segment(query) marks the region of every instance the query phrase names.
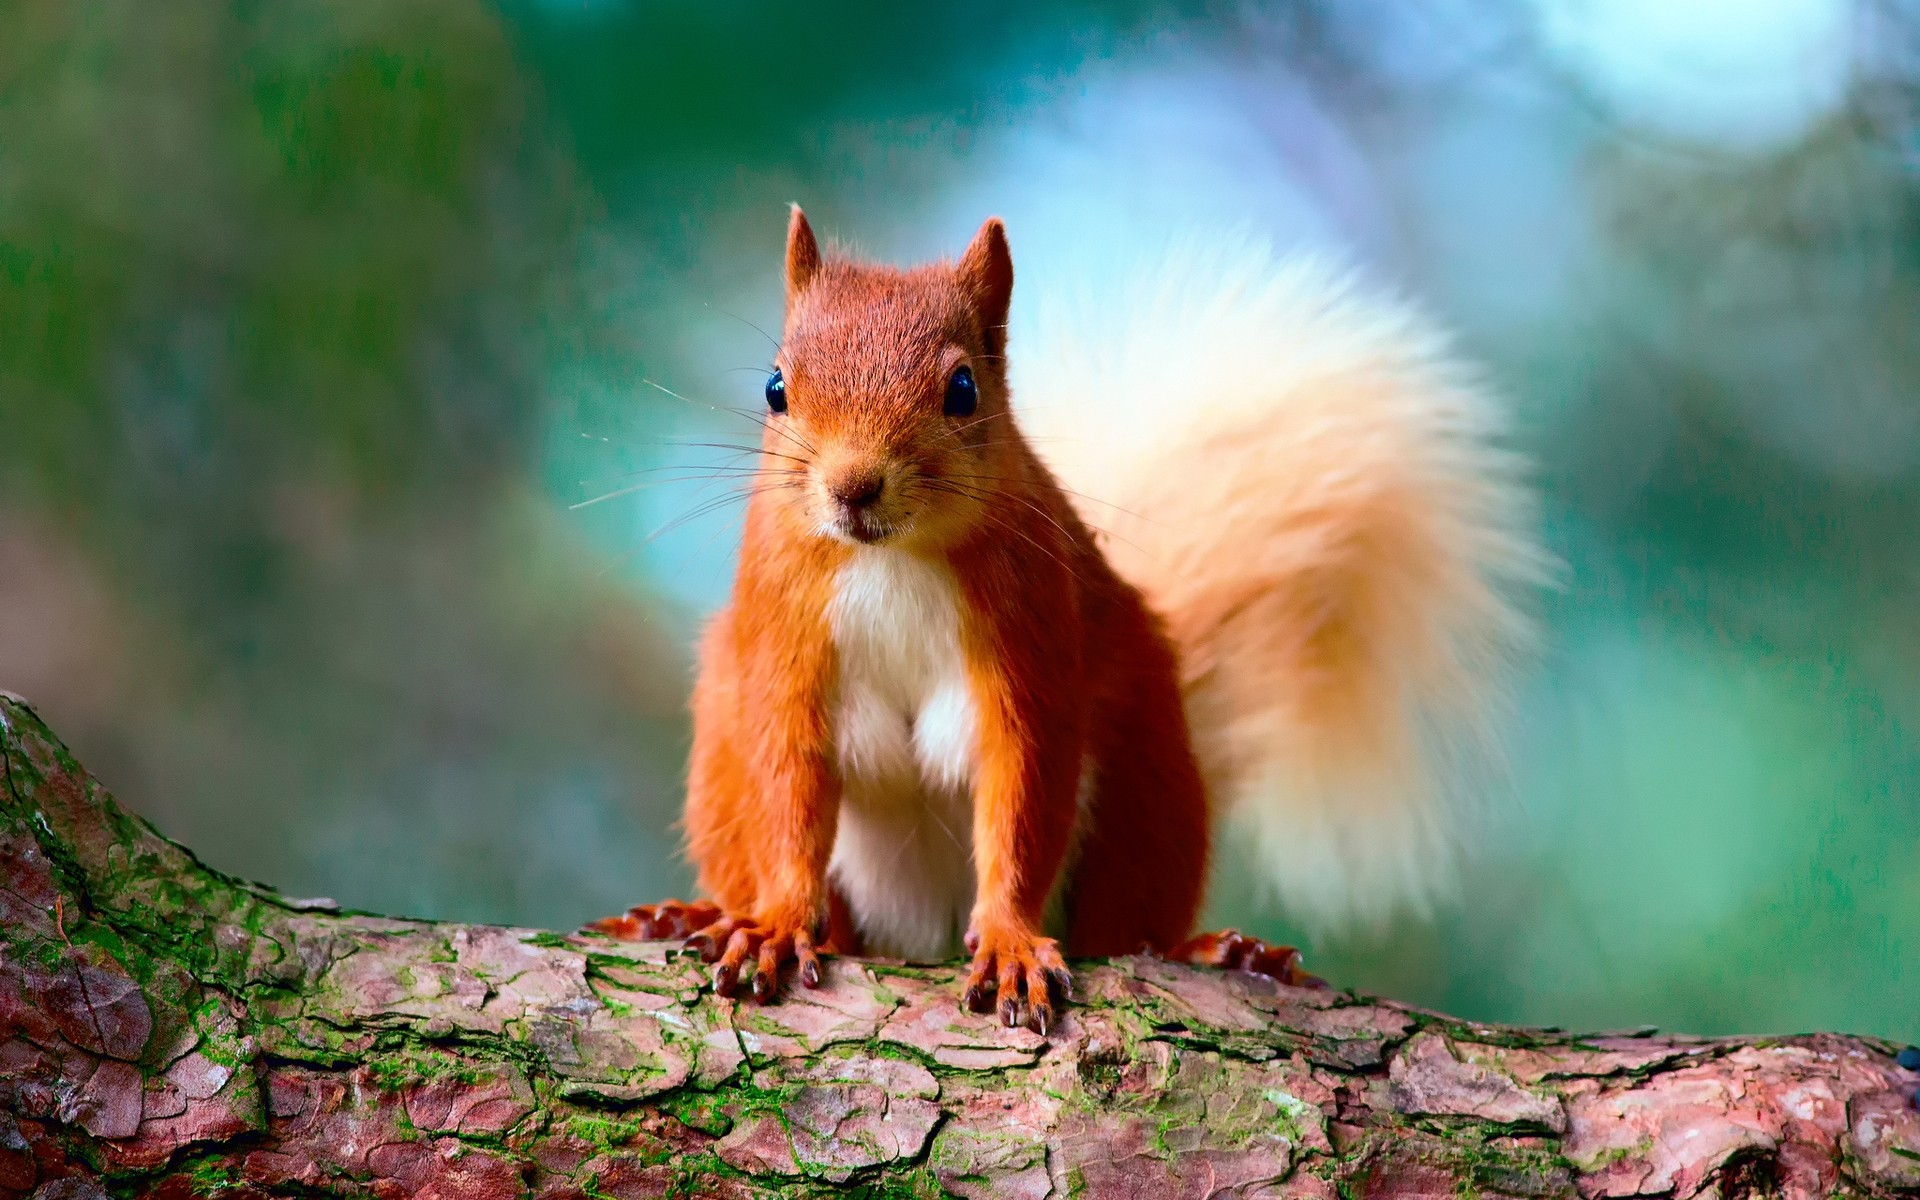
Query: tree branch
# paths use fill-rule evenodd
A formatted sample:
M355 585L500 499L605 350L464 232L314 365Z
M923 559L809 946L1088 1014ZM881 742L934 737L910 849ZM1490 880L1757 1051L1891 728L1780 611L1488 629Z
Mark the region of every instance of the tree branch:
M0 1197L373 1194L453 1197L752 1196L851 1192L873 1196L1528 1196L1920 1194L1920 1116L1908 1101L1920 1077L1897 1066L1884 1042L1830 1035L1760 1040L1710 1040L1639 1033L1589 1036L1478 1025L1384 1001L1135 958L1076 964L1080 1000L1048 1039L961 1011L955 970L835 959L826 986L766 1008L714 997L699 964L665 946L349 913L218 874L117 806L22 702L0 697L0 923Z

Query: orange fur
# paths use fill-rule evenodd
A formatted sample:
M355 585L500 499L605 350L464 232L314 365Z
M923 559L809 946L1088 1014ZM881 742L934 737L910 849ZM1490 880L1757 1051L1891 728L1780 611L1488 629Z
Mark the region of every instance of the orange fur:
M1457 859L1473 837L1497 762L1497 731L1531 627L1520 601L1549 576L1548 559L1532 537L1533 507L1513 456L1499 449L1500 407L1449 352L1445 337L1402 303L1362 293L1349 276L1309 257L1278 261L1260 241L1236 235L1214 241L1180 240L1134 264L1110 254L1098 292L1047 291L1026 336L1046 348L1017 361L1021 421L1105 538L1107 557L1165 618L1181 654L1183 691L1196 749L1218 815L1296 920L1323 927L1376 923L1401 910L1423 911L1452 887Z
M1302 376L1317 392L1306 418L1268 430L1256 409L1191 422L1196 435L1107 460L1088 437L1093 460L1132 471L1130 497L1152 510L1205 518L1166 531L1135 521L1127 549L1109 547L1168 615L1173 634L1114 565L1015 422L1004 364L1012 265L999 221L988 221L959 261L901 270L823 253L796 207L786 253L788 310L778 360L787 411L769 416L732 599L702 641L686 825L702 888L725 912L701 933L725 991L748 969L764 999L790 960L817 983L816 940L832 948L947 954L955 895L966 907L970 1003L1044 1030L1066 978L1056 935L1073 954L1121 954L1146 946L1222 962L1291 962L1288 951L1232 937L1189 941L1208 869L1208 784L1228 789L1265 769L1274 748L1248 747L1267 736L1309 776L1365 764L1397 779L1417 753L1407 720L1410 689L1459 686L1469 708L1479 685L1457 676L1486 662L1507 609L1490 559L1518 558L1500 465L1449 411L1406 399L1393 358ZM1083 424L1109 378L1040 373ZM621 929L667 930L700 908L674 904L636 912ZM943 412L949 380L963 367L978 381L977 412ZM1186 366L1172 365L1154 402L1178 406ZM1176 470L1152 469L1162 447ZM1460 463L1492 472L1478 483Z
M1173 944L1189 932L1199 903L1207 846L1206 807L1179 705L1174 652L1137 593L1110 570L1090 534L1013 425L1000 355L1011 269L998 222L990 222L962 261L903 271L821 256L796 209L788 252L790 307L779 359L790 409L769 419L762 484L750 503L733 602L715 619L702 644L686 827L702 890L750 925L735 966L771 943L821 933L832 903L827 875L842 787L831 720L837 655L828 620L837 578L857 548L831 528L843 479L882 477L888 488L871 519L889 526L881 546L944 564L958 584L959 642L978 732L973 745L971 850L977 883L968 931L975 950L975 998L997 992L1010 1019L1045 1024L1052 981L1065 968L1043 926L1069 856L1077 851L1076 885L1066 890L1068 949L1093 954ZM963 418L940 411L949 374L965 363L979 385L979 411ZM1099 764L1083 818L1080 775L1088 759Z

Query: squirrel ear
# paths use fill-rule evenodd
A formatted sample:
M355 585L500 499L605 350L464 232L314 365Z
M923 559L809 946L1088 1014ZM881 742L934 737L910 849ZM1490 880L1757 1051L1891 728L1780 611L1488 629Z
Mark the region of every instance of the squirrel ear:
M800 206L796 202L791 207L785 258L786 295L790 304L812 279L821 265L821 255L816 238Z
M971 302L985 334L989 353L999 353L1003 345L1013 279L1013 269L1004 225L1000 218L992 217L982 225L956 265L956 274L961 287Z

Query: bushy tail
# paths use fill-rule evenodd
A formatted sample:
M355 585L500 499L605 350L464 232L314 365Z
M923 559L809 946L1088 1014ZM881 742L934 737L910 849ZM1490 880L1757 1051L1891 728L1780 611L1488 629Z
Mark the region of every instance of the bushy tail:
M1404 907L1423 912L1452 885L1461 842L1470 834L1516 663L1532 632L1523 599L1545 577L1548 560L1533 538L1534 507L1515 458L1498 447L1500 411L1438 331L1402 305L1360 293L1347 274L1311 259L1276 260L1264 243L1240 238L1187 243L1091 297L1041 295L1011 354L1021 424L1104 541L1110 559L1166 619L1180 651L1194 743L1227 839L1251 848L1289 913L1315 928L1374 924Z

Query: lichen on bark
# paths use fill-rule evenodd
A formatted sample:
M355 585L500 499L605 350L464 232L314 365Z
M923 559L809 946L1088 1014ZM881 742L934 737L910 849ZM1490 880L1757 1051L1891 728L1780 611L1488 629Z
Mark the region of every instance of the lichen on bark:
M1373 1196L1920 1195L1920 1116L1908 1101L1919 1081L1877 1040L1829 1035L1756 1040L1564 1033L1473 1024L1386 1001L1134 958L1076 964L1079 998L1047 1038L961 1010L955 969L835 959L824 987L764 1008L715 996L700 965L664 945L347 913L216 873L115 804L22 701L0 700L0 1197L337 1195L479 1197L813 1196L932 1197Z

